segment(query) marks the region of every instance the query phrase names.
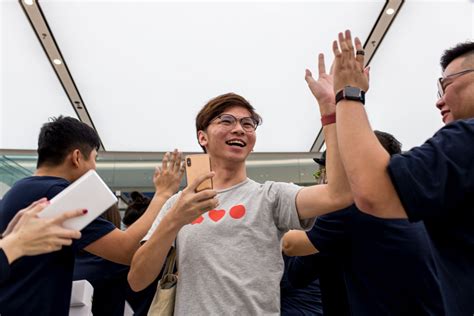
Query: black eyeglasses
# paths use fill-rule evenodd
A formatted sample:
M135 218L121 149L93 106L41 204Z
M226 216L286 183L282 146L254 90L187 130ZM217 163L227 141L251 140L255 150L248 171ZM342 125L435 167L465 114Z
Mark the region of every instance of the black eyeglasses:
M445 87L444 83L445 85L446 80L450 79L454 79L459 77L463 75L474 71L474 69L468 69L452 74L451 74L445 77L442 77L438 78L437 84L438 90L438 98L440 98L444 96Z
M249 132L254 132L257 128L259 122L253 118L251 117L243 117L239 119L238 119L234 116L230 114L221 114L209 122L211 123L215 122L220 125L227 128L234 128L238 120L240 124L244 131Z

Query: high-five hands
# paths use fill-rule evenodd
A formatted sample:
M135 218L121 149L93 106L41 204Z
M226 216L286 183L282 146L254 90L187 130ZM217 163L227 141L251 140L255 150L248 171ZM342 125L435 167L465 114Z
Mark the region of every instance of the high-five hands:
M312 93L316 98L318 102L320 109L321 115L326 115L334 113L336 111L335 106L335 96L333 84L333 78L332 73L328 74L327 75L326 70L324 58L324 54L320 53L318 57L318 71L319 75L318 80L314 79L310 70L306 69L305 79Z
M360 39L356 37L354 41L355 49L352 41L351 32L347 30L343 33L338 33L338 40L334 40L332 47L335 58L333 67L334 81L334 92L336 93L341 90L346 86L350 86L358 88L364 91L367 91L369 87L368 71L364 71L364 57L363 50Z

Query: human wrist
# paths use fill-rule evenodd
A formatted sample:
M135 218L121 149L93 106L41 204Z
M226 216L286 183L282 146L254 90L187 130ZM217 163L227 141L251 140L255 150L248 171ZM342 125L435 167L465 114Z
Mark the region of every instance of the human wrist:
M154 198L161 199L165 200L165 201L172 197L172 196L174 193L175 192L171 192L164 190L157 189L155 192L154 197Z
M4 251L5 255L7 258L9 264L10 264L19 258L25 255L24 250L19 239L17 238L16 234L12 233L2 239L0 248Z
M322 115L321 118L321 123L323 127L328 125L336 123L336 112L331 112L333 113Z
M178 232L181 228L187 224L187 223L183 221L181 216L177 213L175 208L173 207L172 207L163 219L163 221L167 222L167 225L171 231L175 231Z

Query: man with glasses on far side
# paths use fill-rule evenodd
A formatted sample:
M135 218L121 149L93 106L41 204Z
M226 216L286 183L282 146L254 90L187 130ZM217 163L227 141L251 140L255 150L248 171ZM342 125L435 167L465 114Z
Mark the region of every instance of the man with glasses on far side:
M363 104L363 91L367 91L369 83L363 72L364 57L360 40L355 39L355 51L350 31L338 35L338 41L333 41L333 51L335 56L334 73L334 87L337 105L337 139L342 160L356 204L361 211L383 218L407 218L411 221L423 221L433 246L437 272L446 309L446 315L473 315L474 309L474 42L464 42L446 51L440 60L444 75L438 81L440 99L436 104L446 125L422 145L403 154L390 157L383 149L372 132Z

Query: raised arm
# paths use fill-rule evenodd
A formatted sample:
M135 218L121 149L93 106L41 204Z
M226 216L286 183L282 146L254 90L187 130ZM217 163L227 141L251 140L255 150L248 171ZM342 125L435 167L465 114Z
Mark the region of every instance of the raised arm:
M356 101L343 99L337 103L337 138L342 160L357 207L362 211L379 217L390 218L407 218L406 214L391 181L387 168L390 159L389 155L378 141L372 130L363 103ZM369 85L368 78L364 72L364 57L360 40L355 38L355 47L359 54L355 54L350 31L339 33L338 40L333 42L333 51L335 56L334 67L334 92L336 93L347 86L355 87L367 92Z
M318 80L314 79L310 71L306 69L306 74L305 78L312 93L318 102L322 121L329 119L329 123L323 125L323 131L327 148L326 153L326 162L327 184L305 187L298 193L296 201L299 217L303 219L317 216L344 208L352 203L352 197L344 169L339 156L339 150L337 144L336 125L334 116L334 122L330 123L331 116L336 114L335 98L333 84L333 78L332 74L327 74L323 54L319 54L318 61L318 69L319 75Z
M181 154L176 149L172 155L166 153L163 159L161 168L156 168L153 179L156 191L152 200L147 209L141 217L124 231L116 229L87 246L84 250L111 261L124 264L130 264L134 253L139 247L139 243L151 227L153 222L166 201L175 193L178 191L181 180L184 173L184 165L181 160Z

